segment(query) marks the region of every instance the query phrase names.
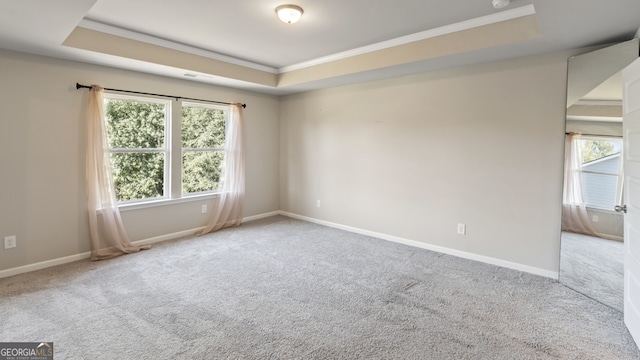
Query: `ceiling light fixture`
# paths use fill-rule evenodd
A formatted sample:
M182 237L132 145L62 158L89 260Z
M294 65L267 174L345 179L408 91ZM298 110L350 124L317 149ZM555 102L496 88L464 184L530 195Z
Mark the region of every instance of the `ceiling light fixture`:
M494 8L499 9L499 8L503 8L509 5L510 1L511 0L492 0L492 4Z
M287 4L285 5L281 5L276 8L276 12L281 21L290 24L296 23L301 17L304 11L301 7L295 5Z

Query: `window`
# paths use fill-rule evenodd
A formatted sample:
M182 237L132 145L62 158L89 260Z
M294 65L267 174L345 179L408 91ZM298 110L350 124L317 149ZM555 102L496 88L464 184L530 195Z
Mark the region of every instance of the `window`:
M621 203L622 191L622 160L621 155L622 141L619 139L607 138L585 137L580 140L581 144L582 164L583 189L586 206L594 208L609 210L613 210L614 206Z
M214 190L220 187L220 176L225 150L225 133L227 116L225 110L216 106L207 106L199 104L184 103L182 107L182 124L181 128L182 146L182 194L188 194Z
M191 195L211 193L219 189L221 184L220 176L225 154L225 133L228 111L227 107L204 104L111 94L105 94L105 118L116 196L117 200L122 203L136 203L164 199L176 199Z

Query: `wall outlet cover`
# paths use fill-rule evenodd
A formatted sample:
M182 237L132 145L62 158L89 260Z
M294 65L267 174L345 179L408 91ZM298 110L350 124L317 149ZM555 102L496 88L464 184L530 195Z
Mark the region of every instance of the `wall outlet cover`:
M8 236L4 237L4 249L16 248L16 236L14 235L12 236Z

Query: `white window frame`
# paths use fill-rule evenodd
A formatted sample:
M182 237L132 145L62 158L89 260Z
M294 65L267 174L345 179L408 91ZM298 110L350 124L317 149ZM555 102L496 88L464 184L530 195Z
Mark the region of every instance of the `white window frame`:
M582 174L591 174L611 176L617 176L617 182L615 204L622 204L623 188L624 179L623 162L623 149L622 138L615 137L599 136L582 136L580 140L601 141L611 141L620 142L620 158L619 163L618 170L617 174L584 170L581 170ZM586 204L586 207L590 209L595 209L605 211L615 212L615 210L611 208L605 208L592 205Z
M225 115L225 126L228 126L230 107L222 105L215 105L193 101L182 101L178 99L171 99L142 95L128 95L111 92L105 92L105 101L109 99L118 99L166 104L165 111L165 135L164 148L142 149L109 149L110 152L118 152L123 153L127 152L136 153L161 152L165 154L164 178L164 189L162 197L147 198L132 200L118 201L118 207L124 211L175 204L213 198L221 192L220 188L214 190L182 194L182 158L183 150L181 141L182 105L212 108L224 111ZM228 140L225 133L225 145L223 149L216 149L216 151L223 151L226 160L228 148ZM106 122L106 115L104 121Z
M180 177L182 176L182 157L186 151L198 151L223 152L225 161L227 160L228 144L226 129L228 129L229 116L230 110L229 106L225 106L191 101L185 101L180 103L180 116L182 113L182 106L206 108L216 110L221 110L224 112L225 124L225 143L223 148L183 148L180 143ZM180 178L180 191L181 197L185 198L210 194L216 194L221 191L221 187L211 190L192 193L183 193L182 188L182 179ZM223 179L221 177L219 184L222 184ZM180 132L180 139L182 138L182 134ZM180 131L182 130L181 123L180 125Z

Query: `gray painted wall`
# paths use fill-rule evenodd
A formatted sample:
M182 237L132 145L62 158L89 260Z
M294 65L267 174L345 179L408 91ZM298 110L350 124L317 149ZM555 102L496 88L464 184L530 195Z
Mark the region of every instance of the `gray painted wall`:
M247 103L247 199L245 217L279 209L309 217L507 261L550 272L558 272L566 75L566 53L526 58L298 94L281 98L96 66L0 50L0 167L4 170L0 182L0 235L18 235L18 249L0 251L0 270L89 251L84 190L84 130L83 121L87 93L73 89L74 82L223 100L241 100ZM144 239L201 226L205 223L198 202L123 212L123 218L133 240ZM467 236L456 235L456 223L467 224ZM316 200L322 200L322 207L316 207Z
M558 273L564 136L565 126L567 54L554 54L486 64L464 68L291 95L281 101L281 160L280 205L282 210L326 221L524 265L544 271ZM467 235L457 235L457 223L466 223ZM316 200L321 200L321 207L316 207Z
M248 104L245 114L246 156L247 175L245 217L278 210L279 133L278 128L279 101L276 97L103 67L0 50L0 234L0 238L9 235L17 235L17 247L6 251L0 245L0 270L8 269L89 251L85 190L84 163L85 130L84 117L88 95L87 90L77 91L74 86L76 82L126 89L225 101L242 101ZM123 212L123 220L132 240L140 240L205 226L206 220L200 209L206 200Z

